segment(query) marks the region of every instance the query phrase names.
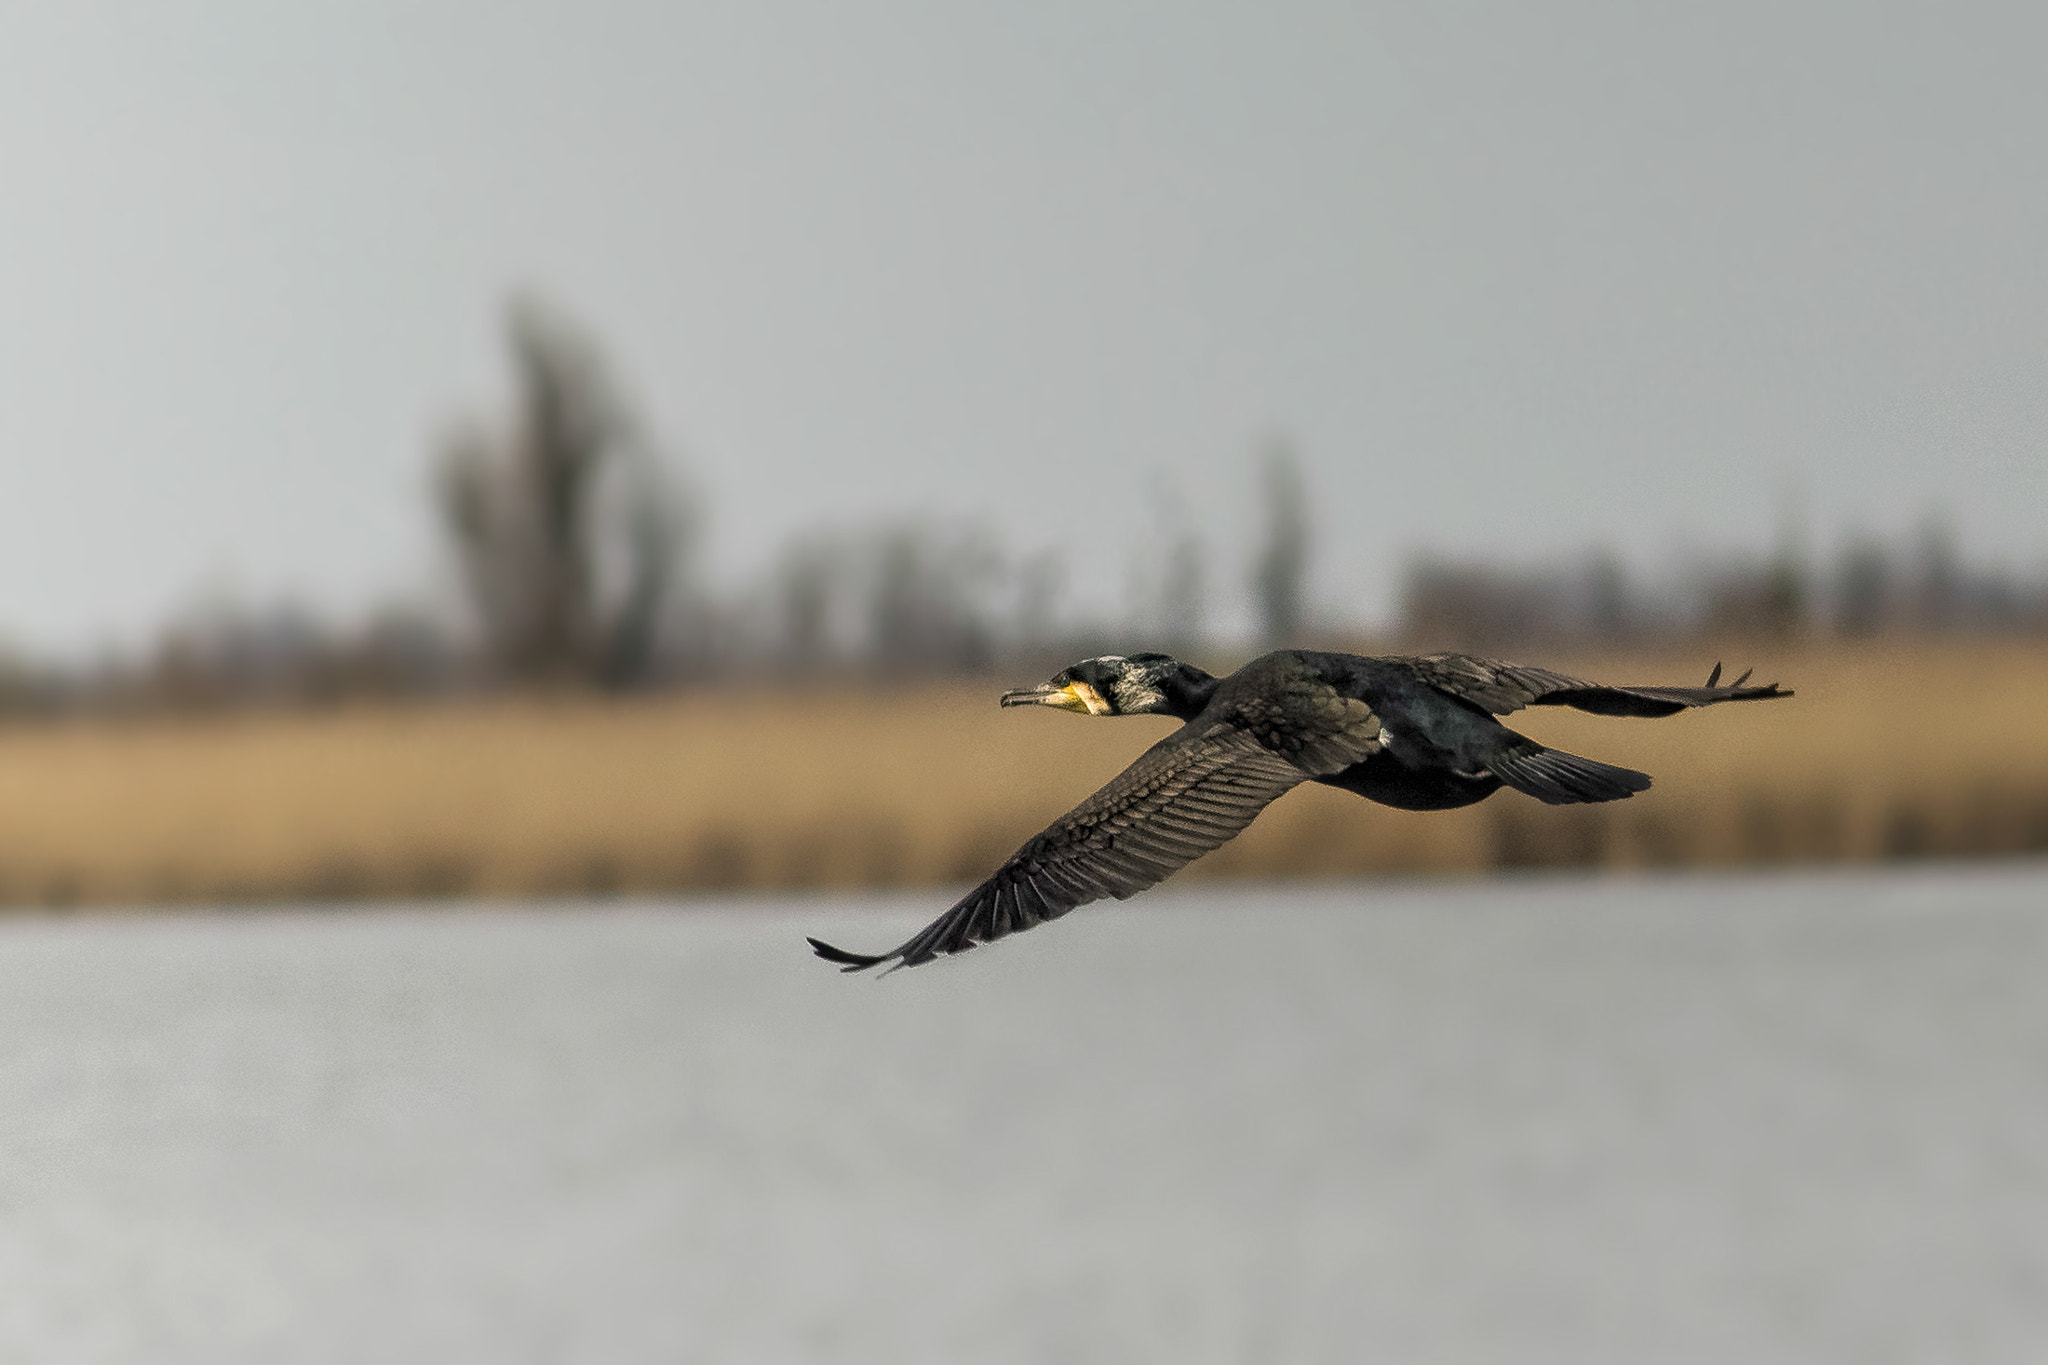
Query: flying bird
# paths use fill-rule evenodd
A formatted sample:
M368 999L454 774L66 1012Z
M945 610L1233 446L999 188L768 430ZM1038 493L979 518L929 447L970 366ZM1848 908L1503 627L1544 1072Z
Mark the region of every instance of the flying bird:
M1403 810L1443 810L1474 804L1505 785L1554 805L1624 799L1651 786L1649 775L1545 747L1495 719L1528 706L1565 706L1600 715L1658 717L1717 703L1790 697L1775 684L1748 686L1749 672L1723 686L1717 663L1703 688L1607 686L1536 668L1457 654L1389 658L1285 649L1261 656L1223 679L1159 652L1097 657L1073 664L1041 686L1003 693L1001 706L1042 705L1097 716L1168 715L1186 722L1086 800L1027 842L994 873L918 934L887 953L864 956L809 938L817 955L852 972L888 963L911 967L1019 932L1105 897L1130 898L1234 837L1277 797L1304 781L1318 781Z

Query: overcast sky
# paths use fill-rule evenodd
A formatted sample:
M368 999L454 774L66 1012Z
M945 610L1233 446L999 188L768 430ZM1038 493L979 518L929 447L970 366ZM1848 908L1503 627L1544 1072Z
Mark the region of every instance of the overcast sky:
M1079 602L1116 602L1169 481L1210 535L1220 580L1237 581L1253 534L1250 452L1266 432L1291 436L1317 496L1316 598L1330 617L1383 614L1403 558L1418 547L1534 559L1603 545L1646 567L1688 552L1762 549L1792 508L1819 555L1853 527L1891 535L1942 509L1977 562L2048 565L2048 7L2031 4L1406 5L1009 4L169 4L0 6L0 637L43 652L133 641L203 593L294 599L345 616L444 572L426 493L429 448L450 420L504 401L499 325L506 294L530 286L585 323L712 504L711 568L726 583L760 571L793 529L902 511L980 519L1014 551L1059 549Z

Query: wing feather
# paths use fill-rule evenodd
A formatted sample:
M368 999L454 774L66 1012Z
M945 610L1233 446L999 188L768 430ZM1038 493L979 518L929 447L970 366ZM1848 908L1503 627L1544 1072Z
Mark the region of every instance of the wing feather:
M1645 717L1669 716L1685 709L1728 702L1790 697L1793 693L1774 684L1747 686L1748 672L1729 685L1719 685L1720 667L1717 663L1704 688L1605 685L1538 668L1459 654L1437 654L1410 660L1417 673L1434 688L1478 706L1495 715L1505 715L1531 705L1567 706L1596 714Z
M1057 918L1081 905L1108 897L1124 899L1151 886L1238 834L1271 801L1310 775L1242 730L1219 726L1197 737L1169 736L1111 782L1024 845L993 874L932 923L890 953L871 957L848 953L812 939L820 954L852 971L892 961L898 966L914 966Z

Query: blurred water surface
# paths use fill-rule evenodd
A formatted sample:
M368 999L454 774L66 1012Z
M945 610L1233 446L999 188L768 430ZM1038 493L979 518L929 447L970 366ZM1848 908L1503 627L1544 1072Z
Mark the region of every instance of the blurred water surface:
M0 1357L52 1361L1336 1361L1473 1362L2040 1361L2048 1344L2048 867L1900 875L1201 888L1088 911L997 948L881 981L841 978L806 955L803 931L862 947L896 942L944 898L508 910L408 910L10 921L0 934Z

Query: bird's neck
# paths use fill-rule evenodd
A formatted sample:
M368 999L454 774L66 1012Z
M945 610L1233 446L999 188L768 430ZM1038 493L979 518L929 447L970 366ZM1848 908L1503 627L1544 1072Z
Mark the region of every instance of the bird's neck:
M1183 663L1158 681L1158 688L1167 700L1162 712L1184 721L1191 720L1205 708L1221 681L1198 668Z

